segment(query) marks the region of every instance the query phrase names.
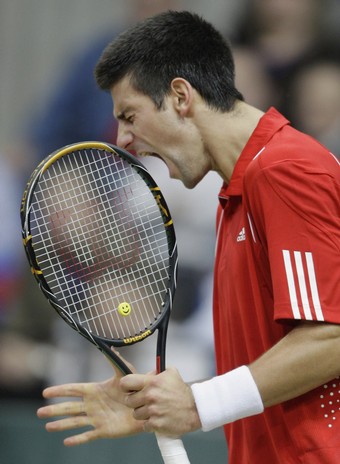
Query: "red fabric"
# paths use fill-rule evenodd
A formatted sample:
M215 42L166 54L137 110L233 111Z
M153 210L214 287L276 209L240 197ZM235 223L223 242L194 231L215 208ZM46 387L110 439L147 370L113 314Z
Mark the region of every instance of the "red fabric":
M281 339L291 328L296 320L315 320L340 323L340 167L338 161L323 147L311 138L291 128L285 118L272 108L263 116L239 158L229 185L223 185L220 194L220 205L217 218L217 250L215 268L214 307L214 323L217 367L220 374L253 361ZM339 378L296 399L268 409L262 414L227 425L225 431L228 443L230 464L322 463L333 464L340 462L340 382Z

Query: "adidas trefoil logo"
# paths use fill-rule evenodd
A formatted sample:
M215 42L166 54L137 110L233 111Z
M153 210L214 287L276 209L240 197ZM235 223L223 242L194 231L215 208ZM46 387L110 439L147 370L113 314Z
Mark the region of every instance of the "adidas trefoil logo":
M243 227L241 231L239 233L237 237L237 242L245 241L246 240L245 227Z

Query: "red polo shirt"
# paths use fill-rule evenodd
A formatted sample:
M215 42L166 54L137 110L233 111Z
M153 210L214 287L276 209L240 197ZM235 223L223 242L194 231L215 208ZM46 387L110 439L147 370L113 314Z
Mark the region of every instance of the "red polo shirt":
M217 221L217 244L214 291L214 325L218 374L252 362L286 335L297 320L325 321L340 324L340 166L335 157L316 141L292 128L284 117L272 108L263 116L244 149L235 167L230 184L222 186ZM296 399L267 409L263 414L238 421L225 427L229 450L229 464L297 463L320 464L340 464L340 382L339 378Z

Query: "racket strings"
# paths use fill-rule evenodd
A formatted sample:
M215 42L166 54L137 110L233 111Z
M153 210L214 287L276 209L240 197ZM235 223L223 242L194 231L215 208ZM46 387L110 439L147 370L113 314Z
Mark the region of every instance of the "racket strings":
M68 223L68 230L71 235L75 233L81 225L81 223L85 223L88 230L83 229L84 237L91 232L90 226L91 222L90 221L94 215L100 213L100 211L96 211L93 205L93 209L92 211L88 204L82 208L77 208L78 215L81 216L81 222ZM124 226L124 232L130 247L131 248L137 244L136 240L134 240L135 236L135 226L127 227L127 223ZM102 243L98 238L98 233L103 228L99 226L97 229L92 231L92 234L95 233L97 238L98 250L104 249L103 246L110 237L107 234L107 228L105 229L106 237L103 233L99 234L102 238ZM73 243L73 248L75 252L80 250L85 258L86 256L86 243L79 242L77 247L77 243ZM65 215L71 208L65 208L55 213L56 217L57 215L56 222L62 223ZM146 228L146 222L141 216L140 219L147 237L151 238L151 230ZM121 248L124 243L123 237L116 238L117 251ZM154 243L157 243L163 231L161 229L159 233L153 232ZM106 216L106 219L111 222L120 220L114 213L111 217ZM46 204L44 197L42 202L37 201L39 208L42 208L41 203ZM54 246L58 246L62 243L55 239L54 242ZM51 216L53 222L53 215L47 212L47 216ZM106 206L106 210L103 210L104 212L108 210L109 205L102 205ZM51 194L47 188L46 190L49 196ZM93 198L93 200L98 200L99 196ZM77 197L70 198L71 202ZM123 205L116 204L118 208ZM164 244L165 248L167 249L167 244ZM90 250L88 250L88 254L91 255ZM97 219L97 223L99 224L99 219Z
M159 208L150 190L137 172L124 160L110 153L84 150L63 157L48 168L40 179L32 208L32 233L38 262L51 289L58 299L62 299L72 316L76 316L81 324L98 335L108 338L123 338L133 336L146 330L159 317L167 289L169 258L167 236ZM118 310L120 304L126 302L131 306L131 314L127 317L122 317Z
M148 313L149 309L154 307L153 315L156 321L157 317L156 308L158 313L158 303L155 299L154 305L149 304L149 308L146 307L146 300L141 294L140 290L141 286L138 284L133 293L132 299L130 290L130 304L139 306L140 310L140 313L135 312L132 318L132 322L134 322L134 316L136 320L137 327L145 326L144 319L149 320L150 315ZM145 210L146 199L143 198L145 194L134 195L130 185L123 187L120 191L123 203L129 200L133 196L137 207L135 211L135 219L139 218L139 222L147 232L145 236L150 238L150 222L145 220L140 213L142 210L142 206ZM146 262L150 268L146 255L145 257L141 256L141 258L136 266L134 270L134 279L145 279L153 270L146 267ZM118 170L118 176L122 186L126 183L126 173L122 170ZM162 279L158 279L162 286L157 288L157 293L164 292L164 284ZM153 275L153 289L152 296L156 293L155 285L157 281ZM142 320L138 320L138 315L146 313ZM154 245L148 249L153 250L157 249ZM144 266L141 270L138 268L138 264ZM108 307L108 312L104 313L106 315L110 313L110 307ZM136 326L134 323L134 329L137 333ZM154 260L156 263L160 260L156 259ZM124 293L128 290L124 287ZM143 250L142 254L145 254L145 250ZM121 176L123 172L125 177ZM106 304L110 299L105 301ZM149 200L151 196L148 194ZM148 228L146 228L146 224L148 224ZM161 256L165 256L163 252ZM149 285L152 284L149 280Z
M60 203L55 213L51 213L49 204L47 210L47 217L50 216L54 238L60 233L61 241L55 240L51 244L53 249L62 250L60 258L62 262L71 273L78 276L77 289L66 287L71 282L63 277L63 287L62 296L67 296L66 301L69 305L71 315L77 315L78 320L81 313L88 314L94 319L95 313L93 306L87 304L87 290L83 283L83 279L78 277L85 277L84 268L82 270L80 258L81 253L86 262L92 255L88 240L80 240L79 230L84 238L89 236L89 229L94 211L89 207L95 199L89 183L87 172L79 163L77 167L79 172L74 171L68 162L68 158L62 157L61 161L63 165L61 170L58 165L52 164L51 171L46 173L46 194L48 199L52 192L54 199L59 199ZM56 278L51 285L53 291L56 295L60 294L59 287L60 281ZM104 333L104 327L99 318L99 325L96 321L93 326L96 333ZM52 279L56 268L52 265L50 274L46 274L46 280ZM67 233L70 242L67 246L64 239ZM76 221L71 211L76 208ZM62 230L62 224L67 225L67 232ZM73 237L78 236L79 247ZM50 262L49 256L46 263ZM51 192L48 190L52 185ZM82 208L82 204L87 206Z

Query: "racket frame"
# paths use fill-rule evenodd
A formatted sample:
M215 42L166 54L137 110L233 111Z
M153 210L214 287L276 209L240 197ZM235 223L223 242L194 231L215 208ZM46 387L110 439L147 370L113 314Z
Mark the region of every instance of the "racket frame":
M165 371L165 355L167 330L175 292L177 284L178 260L177 245L173 222L167 205L160 189L143 164L132 154L122 149L108 143L93 141L70 144L53 152L41 162L33 172L28 182L22 198L20 212L22 228L22 238L27 258L30 264L32 273L37 281L42 292L55 310L67 324L93 344L118 367L123 374L130 374L131 371L122 360L111 348L125 346L137 343L148 337L158 330L156 354L156 368L157 372ZM112 153L128 162L138 173L143 179L153 195L161 213L167 237L169 248L169 284L166 292L168 296L165 301L163 310L156 322L149 328L136 336L120 339L109 339L95 335L75 320L59 302L51 290L38 263L34 249L34 238L31 233L30 226L30 217L35 188L44 172L54 163L62 157L74 152L91 148Z

